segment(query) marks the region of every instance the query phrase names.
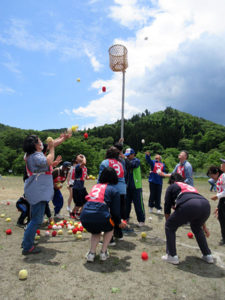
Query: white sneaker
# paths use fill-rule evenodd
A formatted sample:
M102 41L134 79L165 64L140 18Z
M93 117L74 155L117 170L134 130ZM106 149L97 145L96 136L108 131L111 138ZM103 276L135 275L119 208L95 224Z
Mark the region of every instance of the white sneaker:
M149 213L153 213L153 208L149 207Z
M173 256L167 254L161 257L162 259L163 260L167 262L175 265L179 264L179 260L177 255Z
M70 214L72 211L72 209L68 206L67 205L67 210Z
M90 251L86 254L86 258L87 262L94 262L94 261L96 254L95 253L91 253Z
M206 255L203 255L202 258L204 261L210 264L214 263L214 260L212 255L210 254Z
M145 223L143 222L139 222L138 225L140 227L145 226Z
M157 209L157 214L161 214L162 212L163 211L159 209L158 211Z
M61 219L65 219L64 218L62 215L58 214L57 215L56 213L55 218Z
M106 252L102 252L101 250L100 255L100 260L103 261L107 260L109 258L109 254L108 249Z

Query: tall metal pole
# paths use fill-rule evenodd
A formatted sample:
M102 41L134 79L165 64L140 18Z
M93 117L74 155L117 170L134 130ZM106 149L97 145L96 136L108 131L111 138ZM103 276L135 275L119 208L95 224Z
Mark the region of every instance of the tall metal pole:
M122 102L121 117L121 139L124 139L124 104L125 88L125 71L121 72L123 73L122 88Z

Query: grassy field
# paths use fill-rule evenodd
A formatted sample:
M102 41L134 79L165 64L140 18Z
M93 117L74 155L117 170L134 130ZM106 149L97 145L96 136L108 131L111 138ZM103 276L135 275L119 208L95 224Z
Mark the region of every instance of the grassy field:
M176 266L162 262L161 257L165 252L165 246L164 219L163 215L151 214L152 220L150 221L147 206L149 193L147 180L143 180L143 193L146 211L146 226L140 230L136 225L137 219L132 208L131 227L135 229L133 234L124 237L124 241L118 241L116 246L110 248L110 258L105 262L100 262L98 258L93 264L87 263L84 257L89 248L89 234L84 232L82 240L77 240L74 235L68 235L67 230L63 229L63 235L54 237L45 237L45 228L41 228L41 236L39 244L43 251L38 255L26 257L22 256L20 247L23 235L23 229L17 227L16 222L19 215L14 203L23 193L23 182L21 177L8 177L0 178L0 214L6 215L0 219L0 257L1 261L0 284L0 300L13 299L42 300L53 299L68 300L72 299L109 300L119 299L123 300L150 299L157 299L161 300L174 299L200 300L225 299L225 246L218 246L221 237L219 224L213 213L217 203L210 200L212 212L207 224L211 234L208 242L216 261L215 265L209 265L200 259L201 255L195 239L188 239L187 234L190 230L189 226L184 226L177 231L177 249L180 260L180 264ZM209 190L207 179L197 179L194 184L200 193L209 199L212 194ZM28 272L28 279L24 281L18 280L18 271L25 268ZM142 251L146 251L150 258L146 261L142 261L141 256ZM64 186L62 191L66 203L69 192ZM89 181L86 184L88 191L96 181ZM8 227L12 229L12 235L6 236L5 231ZM141 239L141 231L147 232L147 239ZM163 190L162 203L167 185L167 180L165 180ZM67 220L66 204L62 211ZM5 222L6 217L11 217L11 222Z

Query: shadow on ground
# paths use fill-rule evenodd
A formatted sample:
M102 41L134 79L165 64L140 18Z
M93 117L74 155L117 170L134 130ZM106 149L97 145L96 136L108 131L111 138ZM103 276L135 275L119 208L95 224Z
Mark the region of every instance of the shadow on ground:
M208 264L199 258L197 257L191 256L187 256L185 260L180 262L180 264L176 267L179 269L184 271L185 272L193 273L194 274L202 277L213 278L221 278L225 277L225 270L221 268L215 264Z

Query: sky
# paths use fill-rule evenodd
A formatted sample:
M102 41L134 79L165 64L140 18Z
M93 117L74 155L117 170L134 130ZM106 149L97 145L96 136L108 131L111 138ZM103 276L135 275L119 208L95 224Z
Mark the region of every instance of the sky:
M109 65L109 49L112 45L121 44L127 48L128 67L125 73L125 118L129 118L148 109L152 113L170 107L225 125L225 0L219 0L151 0L28 0L1 0L0 15L0 123L18 128L39 130L65 128L77 125L81 129L113 123L121 118L122 88L122 72L113 72ZM106 92L102 92L102 87L106 87Z

